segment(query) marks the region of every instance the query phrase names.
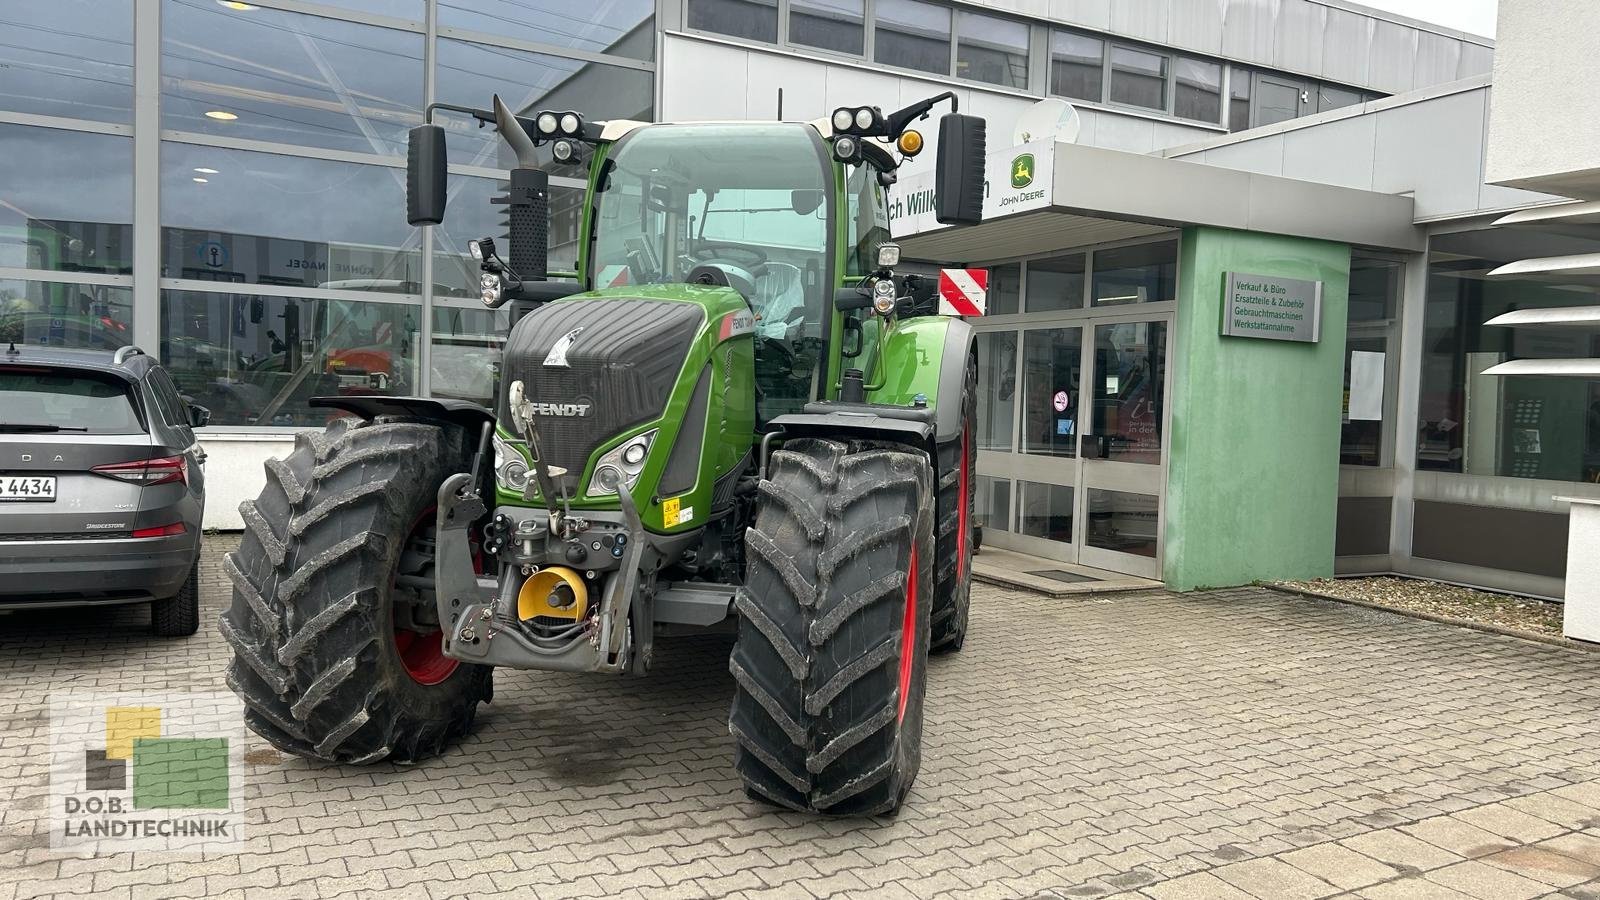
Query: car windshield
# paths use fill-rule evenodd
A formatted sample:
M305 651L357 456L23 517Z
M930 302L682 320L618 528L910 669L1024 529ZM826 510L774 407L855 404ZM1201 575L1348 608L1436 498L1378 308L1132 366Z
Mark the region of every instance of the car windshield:
M130 385L116 377L91 373L43 369L0 370L0 427L40 426L40 430L56 430L108 434L134 434L145 432L130 397Z
M826 271L827 205L825 201L828 172L815 131L804 125L780 123L649 125L620 140L607 163L596 196L595 244L591 266L595 287L685 281L696 266L714 265L744 276L754 285L752 298L766 335L779 338L820 321L822 285Z

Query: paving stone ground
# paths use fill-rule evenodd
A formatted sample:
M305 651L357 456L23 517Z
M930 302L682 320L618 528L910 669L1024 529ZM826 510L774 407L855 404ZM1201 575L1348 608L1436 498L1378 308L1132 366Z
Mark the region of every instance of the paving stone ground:
M645 680L504 671L473 735L442 758L414 766L333 767L256 751L247 775L250 833L247 853L209 858L124 854L84 860L51 855L45 821L47 701L52 690L220 690L227 651L214 626L227 595L219 559L237 538L207 539L202 633L176 642L147 636L145 610L37 612L0 617L0 900L40 896L149 897L516 896L561 897L860 896L1089 897L1140 893L1151 898L1359 896L1517 898L1553 894L1600 900L1600 656L1252 588L1183 595L1155 592L1057 600L979 585L966 650L931 664L923 768L908 808L895 820L819 820L760 806L744 798L730 769L728 638L686 638L658 644L658 671Z

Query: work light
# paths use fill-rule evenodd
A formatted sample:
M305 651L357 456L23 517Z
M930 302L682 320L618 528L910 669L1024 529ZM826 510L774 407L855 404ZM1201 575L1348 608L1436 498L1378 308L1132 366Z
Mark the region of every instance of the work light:
M576 113L568 112L561 115L559 122L560 128L563 133L569 136L577 136L581 128L581 119Z
M482 302L487 306L494 307L500 303L503 291L503 284L500 274L493 272L483 272L480 276L480 290Z
M840 136L835 139L833 147L835 157L842 162L854 162L860 150L857 139L847 136Z
M877 251L877 266L881 269L889 269L899 265L901 258L901 250L898 244L886 242L879 245Z
M559 125L556 114L549 112L545 112L538 115L536 122L537 129L542 136L554 135Z
M864 132L870 130L874 125L876 118L874 110L870 108L862 108L855 111L854 120L856 128Z
M850 109L840 108L835 110L831 119L833 127L836 132L843 132L851 127L853 120L853 115Z

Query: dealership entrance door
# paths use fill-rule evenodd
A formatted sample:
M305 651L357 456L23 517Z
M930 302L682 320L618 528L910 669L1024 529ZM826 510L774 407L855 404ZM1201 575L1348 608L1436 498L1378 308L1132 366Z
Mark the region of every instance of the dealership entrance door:
M977 320L980 373L977 506L985 543L1065 562L1149 578L1161 578L1162 512L1167 454L1169 345L1173 312L1171 303L1147 302ZM1056 275L1037 261L1028 268L1030 306L1041 308L1038 291Z

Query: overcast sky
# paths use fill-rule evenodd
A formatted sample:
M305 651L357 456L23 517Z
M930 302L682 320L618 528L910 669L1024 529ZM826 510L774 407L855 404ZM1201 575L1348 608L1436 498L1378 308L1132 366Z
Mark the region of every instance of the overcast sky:
M1446 26L1474 34L1490 37L1494 37L1497 0L1356 0L1367 6Z

